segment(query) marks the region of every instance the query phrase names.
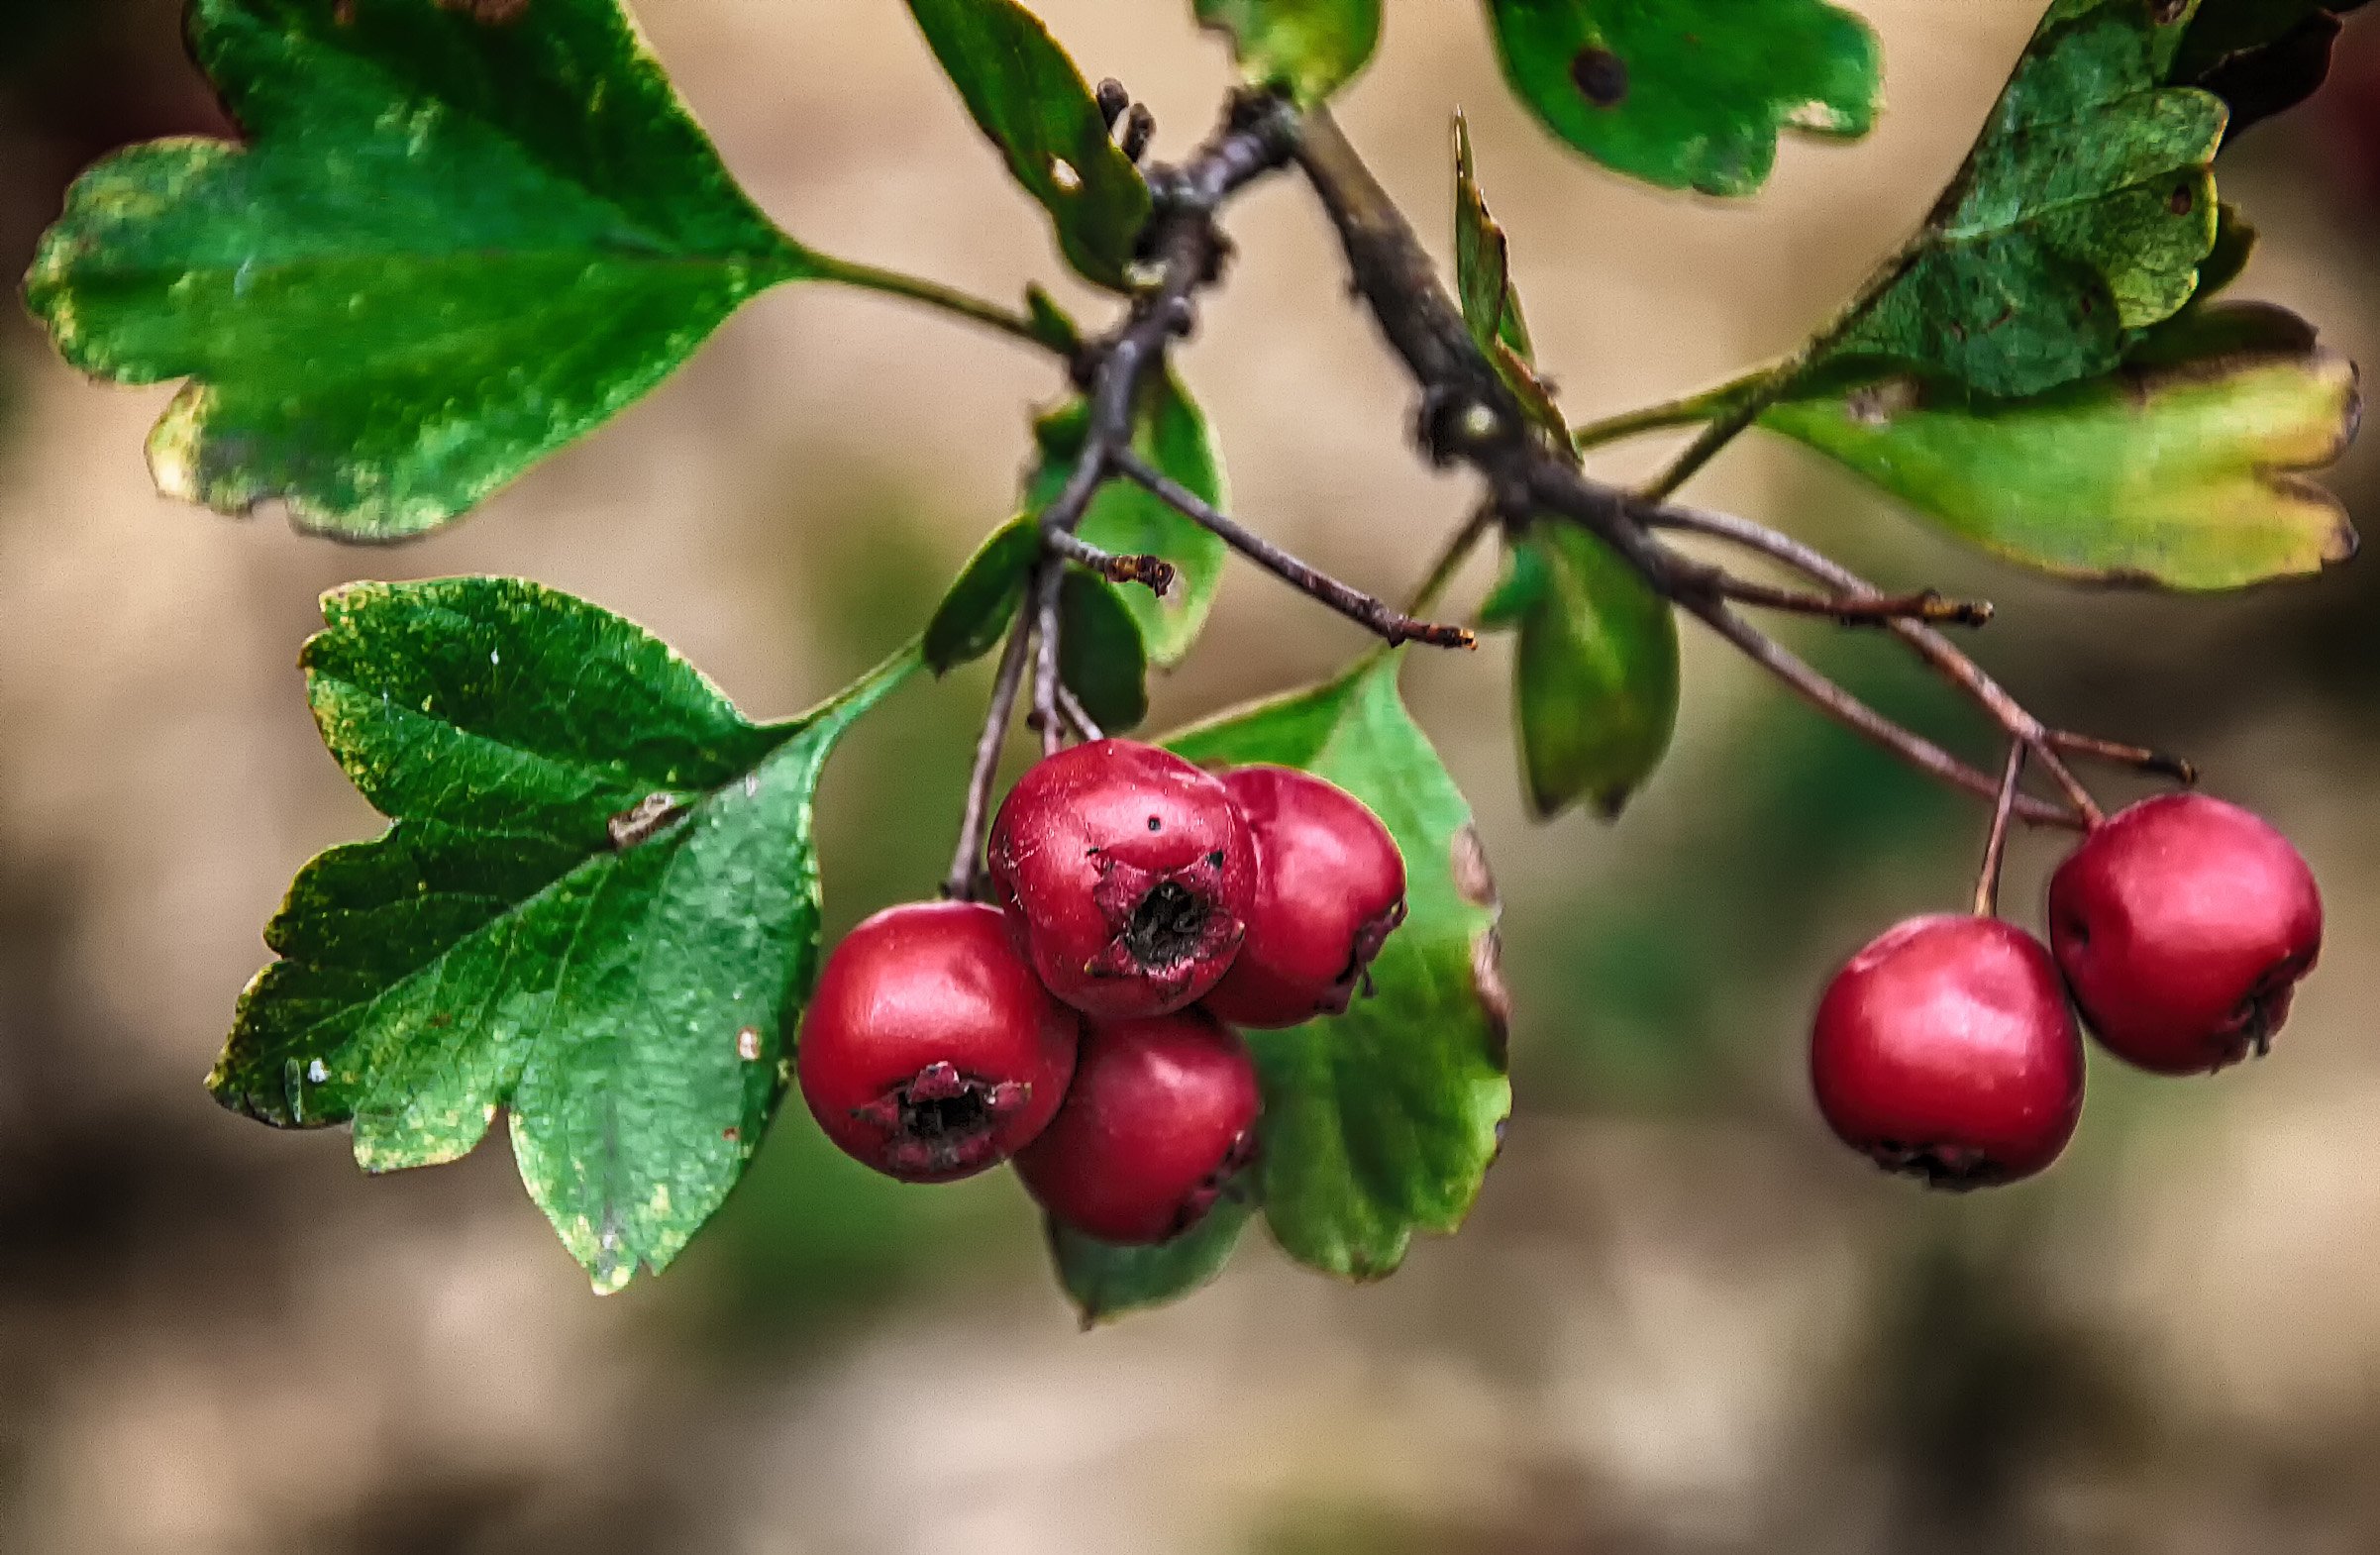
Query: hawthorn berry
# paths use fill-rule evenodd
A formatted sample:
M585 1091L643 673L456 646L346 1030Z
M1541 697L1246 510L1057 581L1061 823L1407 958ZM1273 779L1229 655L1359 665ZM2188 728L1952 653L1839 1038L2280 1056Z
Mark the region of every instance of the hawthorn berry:
M1169 1240L1195 1225L1257 1152L1255 1127L1262 1105L1255 1068L1242 1039L1202 1010L1192 1009L1147 1019L1091 1023L1068 1099L1046 1131L1016 1159L1016 1169L1033 1197L1059 1221L1099 1240L1121 1244L1152 1244Z
M1041 1133L1059 1109L1075 1065L1082 1017L1050 995L1017 951L999 911L963 902L921 902L886 908L853 929L827 959L801 1027L796 1070L804 1098L830 1140L861 1163L907 1182L943 1182L974 1175L1006 1159Z
M2142 1069L2169 1075L2208 1073L2262 1051L2286 1018L2295 986L2317 962L2324 914L2316 881L2301 854L2269 823L2237 806L2198 794L2171 794L2136 803L2097 827L2054 873L2047 899L2051 946L2088 1025L2107 1049Z
M1233 1025L1274 1029L1344 1012L1371 962L1406 913L1404 862L1388 829L1362 801L1338 786L1299 771L1258 765L1220 775L1248 829L1256 855L1256 884L1247 909L1247 934L1237 958L1203 1002L1213 1014Z
M1226 789L1217 778L1160 748L1112 738L1078 746L1049 757L1027 772L1003 801L991 829L987 857L990 876L1031 965L1054 994L1085 1011L1109 1020L1147 1017L1183 1008L1214 986L1241 946L1256 873L1250 838Z
M1888 1170L1921 1177L1933 1186L1962 1189L2015 1181L2041 1171L2061 1153L2079 1121L2085 1076L2080 1039L2049 952L2033 936L2000 918L1937 914L1903 921L1872 942L1838 972L1818 1005L1811 1053L1811 1077L1817 1104L1835 1134Z

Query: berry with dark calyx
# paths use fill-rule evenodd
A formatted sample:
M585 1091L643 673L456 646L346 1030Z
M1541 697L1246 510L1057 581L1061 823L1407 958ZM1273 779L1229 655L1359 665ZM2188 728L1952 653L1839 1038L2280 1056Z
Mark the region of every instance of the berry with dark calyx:
M2089 1027L2108 1050L2141 1069L2172 1075L2208 1073L2264 1051L2287 1015L2295 986L2317 962L2324 914L2316 881L2304 859L2276 829L2244 809L2199 794L2170 794L2136 803L2098 826L2054 872L2048 895L2048 919L2053 950Z
M1942 914L1905 920L1855 954L1830 984L1815 1014L1810 1072L1818 1106L1835 1134L1888 1170L1918 1176L1934 1187L1963 1189L2009 1182L2042 1171L2061 1153L2078 1123L2085 1086L2082 1043L2049 953L2037 939L2002 919Z
M1322 1015L1343 1013L1387 937L1406 916L1403 858L1386 827L1360 799L1324 779L1282 767L1256 766L1223 773L1221 778L1252 835L1258 879L1247 912L1247 936L1230 969L1202 1002L1213 1014L1234 1025L1264 1028L1289 1027Z
M1035 1199L1059 1222L1104 1242L1141 1246L1170 1240L1202 1219L1235 1176L1254 1160L1261 1098L1253 1063L1240 1037L1202 1011L1190 1010L1143 1020L1093 1024L1085 1043L1073 1087L1055 1121L1016 1161L1016 1169Z
M1241 946L1256 872L1250 838L1224 786L1213 777L1162 749L1111 738L1061 751L1029 770L1005 798L992 825L987 853L988 870L1030 962L1053 993L1093 1015L1114 1020L1150 1016L1183 1008L1214 986Z
M801 1092L825 1133L841 1150L878 1171L910 1182L944 1182L977 1174L1006 1159L1040 1134L1061 1106L1076 1060L1082 1017L1050 995L1017 951L998 910L966 902L926 902L890 907L853 928L826 961L802 1023L796 1063Z

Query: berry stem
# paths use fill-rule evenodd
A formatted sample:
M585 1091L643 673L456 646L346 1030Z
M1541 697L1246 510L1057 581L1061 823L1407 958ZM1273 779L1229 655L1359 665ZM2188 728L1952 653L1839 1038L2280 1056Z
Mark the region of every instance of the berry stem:
M2012 739L1999 786L1974 897L1974 914L1981 917L1997 917L1999 890L2013 814L2018 800L2020 780L2030 748L2022 739Z
M1074 692L1062 683L1058 687L1058 708L1076 740L1082 743L1092 743L1104 738L1102 731Z
M983 724L977 745L952 863L942 885L943 896L956 900L982 900L983 843L991 811L991 793L1008 728L1012 720L1026 668L1032 621L1031 611L1020 611L1002 650Z
M1065 744L1065 733L1058 707L1062 687L1060 668L1061 627L1059 606L1063 565L1052 559L1044 561L1033 572L1030 588L1030 608L1024 613L1031 620L1036 641L1030 725L1039 732L1044 757L1056 754Z

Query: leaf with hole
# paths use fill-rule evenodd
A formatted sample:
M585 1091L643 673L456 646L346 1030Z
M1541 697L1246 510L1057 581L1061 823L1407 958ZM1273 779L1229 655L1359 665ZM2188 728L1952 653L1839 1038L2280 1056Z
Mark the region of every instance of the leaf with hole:
M1573 525L1543 520L1511 543L1504 576L1482 610L1483 624L1514 629L1514 718L1529 805L1539 818L1548 818L1585 799L1606 818L1614 817L1660 764L1675 732L1681 691L1679 636L1673 608L1634 568L1603 542Z
M1399 653L1381 653L1327 683L1232 712L1172 737L1168 744L1186 758L1209 767L1270 763L1307 770L1349 790L1373 809L1395 837L1407 865L1409 914L1372 965L1374 991L1342 1015L1285 1031L1249 1032L1265 1089L1260 1196L1275 1239L1299 1261L1343 1277L1372 1280L1395 1271L1415 1231L1454 1231L1476 1198L1511 1102L1503 1056L1507 1002L1499 968L1495 888L1465 800L1398 695Z
M1732 196L1754 193L1769 177L1783 130L1839 137L1861 137L1872 127L1881 103L1881 53L1876 35L1858 16L1822 0L1486 0L1505 79L1523 102L1556 137L1614 170L1662 187Z
M303 652L310 700L326 743L362 795L394 823L379 839L335 848L304 867L265 936L278 958L251 983L208 1087L227 1107L280 1127L352 1126L355 1158L371 1172L452 1162L472 1150L502 1106L524 1184L600 1291L666 1266L724 1199L755 1151L786 1084L786 1048L816 968L820 894L810 827L813 789L835 740L917 664L908 650L816 710L790 721L755 725L657 638L595 606L523 580L477 577L351 586L325 597L326 628Z
M1127 289L1136 242L1152 211L1151 195L1140 172L1116 145L1092 92L1073 62L1039 20L1012 0L908 0L911 13L981 130L1003 155L1016 181L1048 212L1067 262L1087 279L1115 290Z
M2358 397L2353 364L2315 344L2312 329L2280 309L2223 303L2186 315L2155 334L2119 372L2015 401L1980 401L1902 378L1837 397L1792 401L1769 408L1761 424L1833 458L1962 538L1998 554L2064 576L2198 590L2221 589L2321 570L2353 555L2356 536L2338 500L2303 475L2339 458L2357 421Z
M1817 363L1853 362L1954 377L1980 395L2024 396L2113 369L2135 331L2170 317L2189 300L2216 240L2218 209L2210 166L2225 127L2225 105L2210 91L2167 84L2168 65L2192 7L2137 0L2057 0L2033 36L1968 156L1921 231L1852 304L1815 354Z
M136 147L99 163L76 184L32 265L26 296L65 359L86 372L135 384L189 379L150 439L150 466L163 493L237 514L278 500L300 527L351 540L395 540L436 529L655 386L747 298L777 281L834 274L837 265L781 235L737 187L614 0L538 0L528 8L430 4L420 0L192 0L188 21L192 52L246 132L246 144L177 139Z
M1381 0L1195 0L1195 15L1202 26L1229 36L1244 75L1254 84L1283 90L1301 106L1323 102L1368 64L1378 45L1381 29Z

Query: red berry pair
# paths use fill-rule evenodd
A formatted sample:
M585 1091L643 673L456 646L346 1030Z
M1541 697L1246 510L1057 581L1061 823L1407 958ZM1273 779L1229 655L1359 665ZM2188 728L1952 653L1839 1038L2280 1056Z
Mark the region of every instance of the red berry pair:
M1985 916L1926 916L1899 924L1853 957L1826 989L1815 1019L1810 1067L1818 1105L1835 1133L1888 1169L1920 1176L1936 1186L1969 1187L2012 1181L2042 1171L2062 1151L2079 1121L2085 1069L2069 993L2097 1039L2120 1058L2160 1075L2208 1073L2264 1050L2321 948L2322 906L2310 869L2282 835L2250 812L2198 794L2147 799L2098 826L2054 874L2049 892L2050 947L2011 923Z
M892 907L857 927L828 959L804 1022L797 1067L805 1098L830 1138L855 1159L903 1180L934 1183L969 1176L1012 1157L1029 1191L1059 1221L1112 1243L1160 1243L1195 1223L1253 1155L1261 1097L1248 1049L1225 1023L1281 1027L1342 1010L1404 907L1402 861L1385 828L1358 800L1316 778L1269 767L1212 776L1157 748L1110 739L1068 750L1034 767L1009 794L993 824L987 860L1004 910L964 902Z

